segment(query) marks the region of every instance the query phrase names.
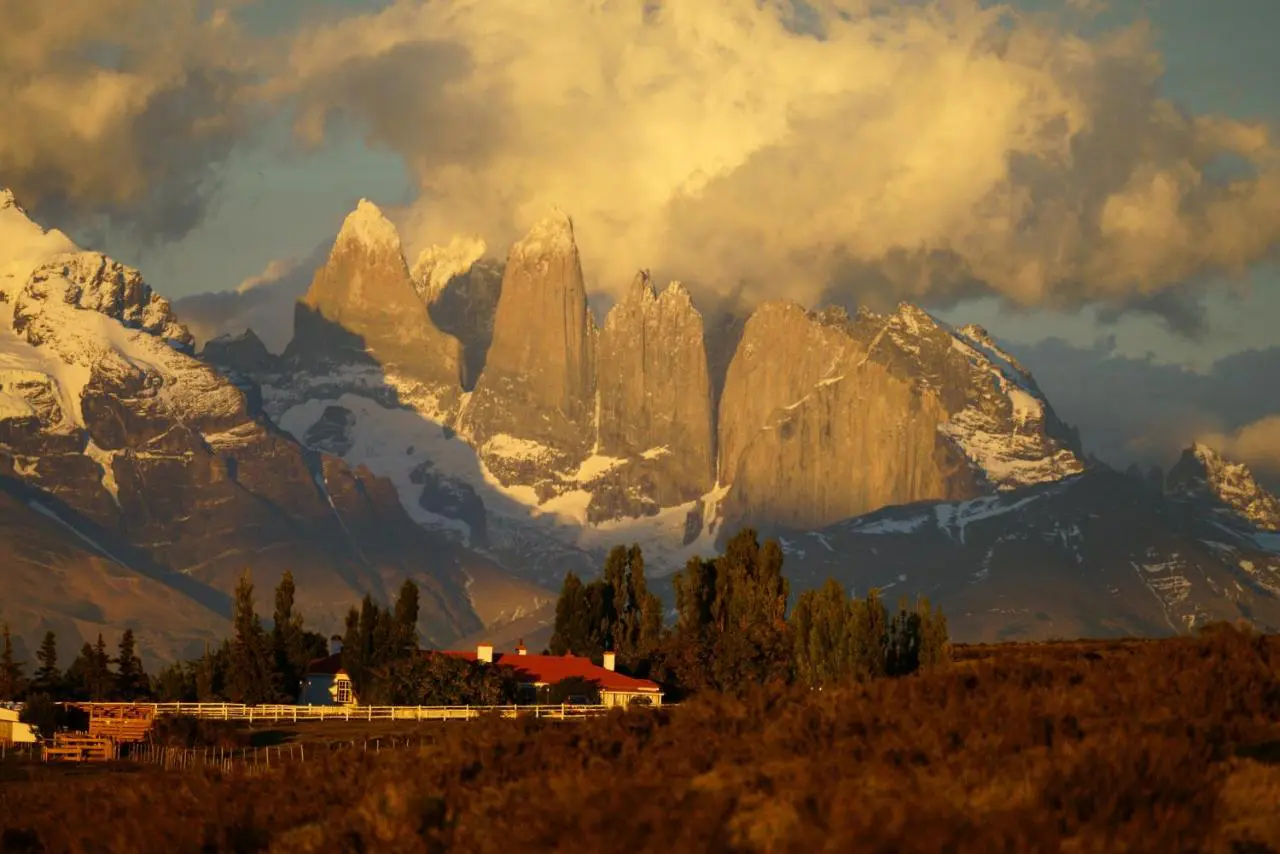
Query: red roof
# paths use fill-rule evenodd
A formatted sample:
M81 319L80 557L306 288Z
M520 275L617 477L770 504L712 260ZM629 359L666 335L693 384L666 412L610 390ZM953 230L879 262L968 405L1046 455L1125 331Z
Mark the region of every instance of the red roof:
M512 670L515 677L519 682L553 684L565 679L576 677L595 683L600 690L623 692L659 692L659 686L652 681L630 677L598 666L585 657L496 653L492 656L494 663ZM341 653L310 661L307 670L307 675L332 675L342 672ZM446 655L472 661L477 659L476 651L444 651Z
M586 658L568 655L564 656L494 653L493 663L513 670L515 678L521 682L553 684L565 679L577 677L595 683L601 690L621 692L659 692L659 686L652 681L634 678L596 665ZM445 651L447 655L468 660L477 660L476 651Z

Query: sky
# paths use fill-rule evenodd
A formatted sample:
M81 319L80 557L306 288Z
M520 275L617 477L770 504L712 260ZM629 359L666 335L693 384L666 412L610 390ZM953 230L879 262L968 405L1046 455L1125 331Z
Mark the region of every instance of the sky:
M300 290L354 202L364 196L382 205L402 229L408 256L458 235L483 237L496 255L554 203L574 216L590 289L608 294L623 289L637 266L690 283L706 302L784 298L890 306L900 299L921 303L949 321L981 323L1020 352L1039 376L1065 363L1098 388L1137 365L1198 381L1232 362L1233 355L1280 346L1280 50L1280 4L1272 0L1022 0L1010 14L966 0L812 0L801 10L782 0L670 0L659 2L476 0L69 0L57 6L22 0L0 12L0 112L13 118L0 133L0 177L40 219L141 269L156 290L174 299L215 291ZM1195 429L1280 467L1280 429L1270 457L1251 402L1197 409ZM1115 440L1115 458L1163 459L1187 431L1155 444L1145 423ZM1084 393L1065 416L1087 426L1119 404ZM267 311L263 291L240 306L241 319ZM1149 423L1169 417L1158 401L1147 404ZM1278 398L1257 376L1254 396Z

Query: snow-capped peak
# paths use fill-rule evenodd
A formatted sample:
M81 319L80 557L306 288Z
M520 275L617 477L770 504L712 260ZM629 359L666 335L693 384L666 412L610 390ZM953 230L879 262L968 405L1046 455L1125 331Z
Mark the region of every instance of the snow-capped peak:
M9 190L0 188L0 292L9 298L2 303L7 319L7 312L12 310L13 299L36 268L58 256L79 251L79 247L60 231L54 229L47 232L27 215Z
M1184 451L1181 458L1170 471L1167 481L1170 493L1184 497L1214 500L1260 528L1267 530L1280 530L1280 501L1257 482L1246 465L1225 460L1214 448L1197 441Z
M553 207L550 214L537 222L524 238L514 245L511 251L512 256L535 257L551 254L567 254L576 252L576 248L572 218L557 207Z
M362 198L355 209L345 219L338 237L338 242L356 242L370 248L384 249L397 252L401 252L401 240L396 228L377 205L370 201Z
M487 250L487 243L478 236L467 237L454 236L446 246L433 245L422 250L412 270L412 278L422 286L424 298L430 303L434 302L452 279L465 274L482 258Z

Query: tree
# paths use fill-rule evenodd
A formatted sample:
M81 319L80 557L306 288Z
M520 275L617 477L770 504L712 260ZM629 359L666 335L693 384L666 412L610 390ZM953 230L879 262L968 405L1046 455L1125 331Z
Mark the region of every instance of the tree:
M658 672L686 687L709 687L728 692L738 692L749 685L789 680L792 671L793 645L785 615L790 586L782 574L783 554L775 539L761 544L754 529L745 528L728 541L724 553L713 561L692 558L675 580L679 619L674 639L665 645L663 662Z
M36 656L40 664L32 679L31 690L45 695L56 696L61 694L63 690L63 677L57 666L57 645L55 633L47 630Z
M931 607L928 599L922 598L917 603L917 612L921 621L921 631L919 661L920 668L930 669L945 666L951 659L951 648L948 633L947 619L941 608Z
M851 611L844 589L833 579L829 579L821 589L805 591L798 599L791 618L796 676L801 683L813 687L837 684L851 678L854 670L852 660L849 654L852 628Z
M112 661L107 649L104 637L100 632L92 651L92 667L90 673L91 698L104 700L112 698L115 693L115 678L110 669Z
M274 673L269 640L255 611L252 578L247 569L241 576L233 596L233 635L226 675L227 692L232 701L249 704L259 704L273 700L276 695L273 677Z
M548 648L553 655L576 654L583 654L590 642L590 615L585 588L577 575L571 571L566 574L557 603L553 634Z
M130 628L122 633L118 648L116 682L116 695L128 703L148 695L149 680L143 668L142 662L136 654L134 631Z
M372 702L396 705L465 705L482 706L503 705L513 702L517 689L508 669L439 653L428 653L394 661L375 674L369 690Z
M291 702L297 697L303 672L308 662L308 647L302 617L295 607L295 586L292 572L285 570L275 592L275 603L271 636L271 643L274 666L274 684L282 698Z
M12 701L17 700L24 690L24 683L22 669L23 663L16 660L9 626L6 622L3 627L0 643L0 701Z
M84 642L72 664L67 668L64 678L66 689L75 699L94 701L108 700L114 697L114 679L110 669L111 660L104 639L100 633L95 644Z
M609 607L599 615L609 623L605 635L626 669L634 671L648 658L659 642L662 624L662 612L661 603L657 596L648 591L642 550L637 543L628 548L617 546L611 551L606 561L603 580L609 592L604 601Z
M851 630L849 636L849 653L853 674L863 677L874 677L886 675L886 650L888 639L888 618L877 588L871 588L865 600L853 599L850 604Z
M410 579L406 579L402 584L394 606L393 627L393 659L402 659L413 655L418 649L418 632L417 625L420 611L418 586Z

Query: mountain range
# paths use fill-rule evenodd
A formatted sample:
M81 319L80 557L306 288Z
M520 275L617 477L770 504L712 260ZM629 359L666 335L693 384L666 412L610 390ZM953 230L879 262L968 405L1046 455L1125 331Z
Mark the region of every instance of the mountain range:
M745 524L782 540L794 591L835 576L852 588L927 595L945 607L960 640L1186 632L1212 619L1245 619L1267 629L1280 624L1280 504L1242 467L1196 445L1158 482L1113 471L1086 458L1078 432L1059 418L1031 375L980 326L951 327L909 303L885 314L768 301L734 324L707 323L688 290L676 281L659 289L643 269L600 323L590 309L572 220L556 211L497 260L475 239L429 248L410 265L395 226L367 200L350 213L295 311L293 336L282 354L273 354L251 330L208 341L200 352L172 307L129 268L36 225L7 194L0 201L0 486L6 510L0 534L6 595L0 615L29 640L47 629L85 637L105 626L133 626L158 659L187 654L226 630L227 594L247 567L264 595L286 567L296 573L302 609L327 632L365 591L384 600L405 577L423 586L425 643L545 635L555 590L567 570L593 574L612 544L640 542L652 575L665 576Z

